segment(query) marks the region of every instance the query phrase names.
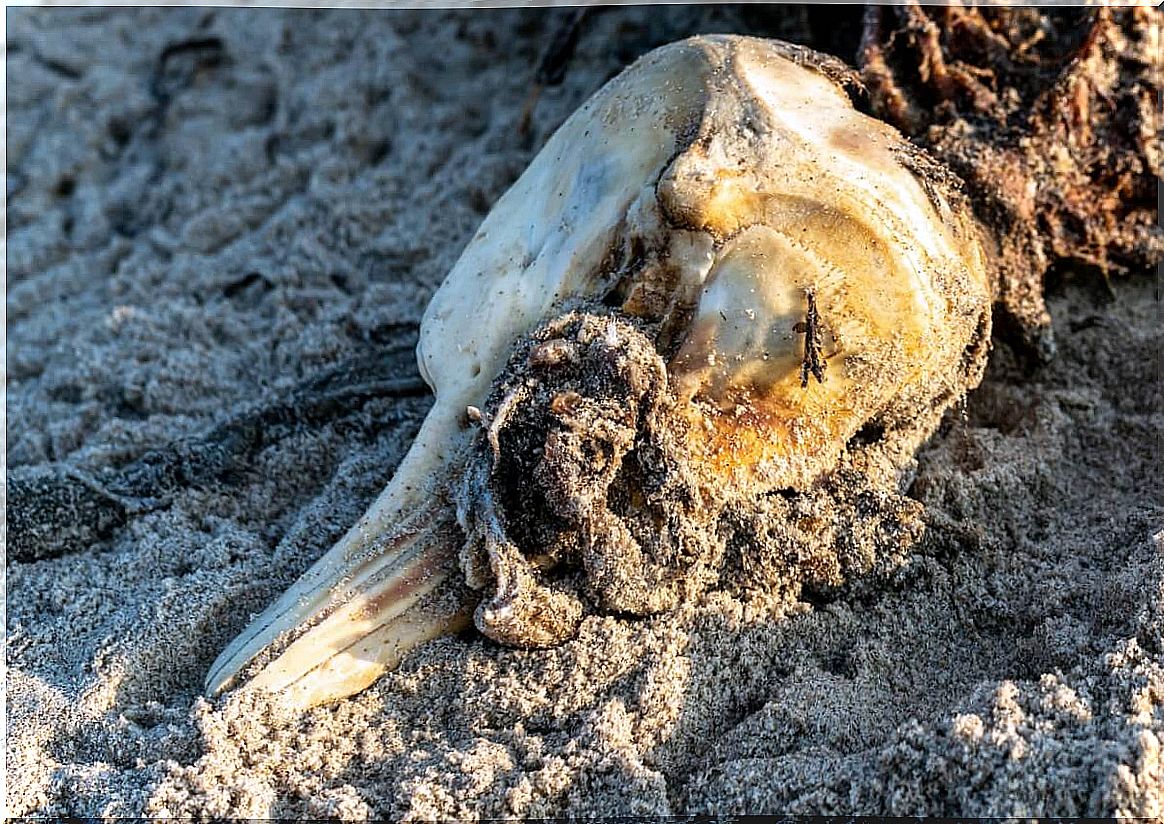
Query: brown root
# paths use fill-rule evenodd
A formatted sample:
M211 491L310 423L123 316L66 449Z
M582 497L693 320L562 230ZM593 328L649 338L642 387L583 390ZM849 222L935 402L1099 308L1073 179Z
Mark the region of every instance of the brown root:
M1045 273L1059 263L1092 268L1107 277L1154 266L1164 257L1164 235L1157 223L1157 181L1161 173L1161 12L1155 8L1042 10L1031 8L920 7L913 4L898 8L870 8L866 14L859 62L874 111L928 148L965 180L997 273L996 302L1027 344L1044 357L1051 353L1050 321L1043 299Z

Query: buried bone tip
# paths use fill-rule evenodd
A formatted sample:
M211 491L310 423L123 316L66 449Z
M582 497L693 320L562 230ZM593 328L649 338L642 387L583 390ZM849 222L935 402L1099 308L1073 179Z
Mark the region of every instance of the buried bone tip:
M588 609L651 614L716 584L715 514L743 496L809 489L844 461L851 439L870 424L900 441L884 455L910 454L933 431L943 410L981 376L982 336L989 338L989 291L972 219L943 179L922 180L901 160L917 150L891 128L856 111L836 81L837 61L777 41L710 35L662 47L626 69L565 122L486 218L425 311L417 357L437 399L395 475L363 519L227 648L211 669L206 690L216 694L246 674L252 687L285 692L307 706L362 690L420 644L474 622L487 637L521 646L542 646L570 636ZM464 347L465 318L474 318L474 346ZM498 581L520 581L500 599Z

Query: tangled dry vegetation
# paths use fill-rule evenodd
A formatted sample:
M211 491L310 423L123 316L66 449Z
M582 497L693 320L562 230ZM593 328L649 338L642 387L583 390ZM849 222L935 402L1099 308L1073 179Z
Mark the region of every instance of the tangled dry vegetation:
M931 151L965 182L966 190L985 228L997 274L998 321L1008 323L1035 356L1045 360L1053 354L1049 318L1044 301L1044 280L1059 265L1095 272L1105 278L1155 266L1164 251L1164 236L1158 223L1157 187L1161 172L1161 11L1155 7L1080 9L922 7L913 4L867 9L858 62L875 112Z

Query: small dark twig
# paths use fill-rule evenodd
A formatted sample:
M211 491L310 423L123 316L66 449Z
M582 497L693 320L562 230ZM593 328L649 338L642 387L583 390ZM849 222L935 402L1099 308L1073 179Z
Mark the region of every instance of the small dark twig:
M823 332L814 295L810 290L806 295L808 305L805 320L796 324L794 328L796 332L805 334L804 353L800 374L802 388L807 388L810 373L819 383L823 383L827 363L823 354Z
M559 85L563 81L568 63L576 48L583 23L597 10L592 5L574 9L568 16L561 20L540 59L535 75L535 82L543 87Z
M7 474L7 560L29 562L75 552L108 537L134 517L168 506L174 494L186 489L239 483L258 452L296 431L318 427L357 412L365 403L378 398L423 397L430 390L416 372L410 349L358 357L296 386L286 397L236 414L203 435L180 439L164 447L149 452L116 471L103 473L99 480L64 464L16 468Z
M569 61L575 52L583 24L596 9L591 6L584 6L574 10L559 20L552 35L539 59L531 88L523 107L518 124L518 133L523 136L528 134L534 109L542 91L546 87L562 84Z

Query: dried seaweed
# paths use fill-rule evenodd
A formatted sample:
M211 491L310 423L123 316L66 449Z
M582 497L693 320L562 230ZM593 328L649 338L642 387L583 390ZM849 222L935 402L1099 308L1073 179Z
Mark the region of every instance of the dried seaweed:
M150 451L125 466L95 476L69 465L57 464L13 468L7 476L7 561L30 562L78 551L111 536L133 518L168 506L174 495L185 489L240 483L258 452L296 431L317 428L358 413L365 403L379 398L424 396L429 390L415 370L411 349L396 349L357 356L292 388L286 395L230 416L204 434L180 439L164 447Z
M997 274L996 296L1002 329L1011 328L1033 356L1045 360L1055 351L1044 299L1044 278L1058 265L1095 270L1104 277L1148 269L1164 258L1164 234L1158 225L1157 184L1161 171L1161 11L1153 8L1108 9L965 8L958 6L923 8L913 3L902 7L871 7L866 11L859 63L874 112L915 139L962 177L984 229L983 236Z
M488 593L476 615L477 628L494 640L521 646L548 646L570 638L585 615L599 610L641 616L667 610L713 589L750 590L794 600L809 592L819 597L857 577L894 568L922 535L921 505L895 491L884 438L852 443L838 468L809 489L775 489L719 477L690 452L689 421L668 382L665 365L649 336L619 316L576 312L562 315L519 342L503 378L496 384L481 417L483 427L458 494L458 516L469 538L461 557L469 584Z

